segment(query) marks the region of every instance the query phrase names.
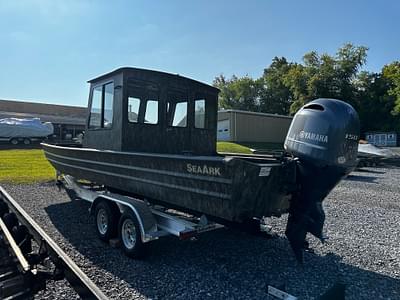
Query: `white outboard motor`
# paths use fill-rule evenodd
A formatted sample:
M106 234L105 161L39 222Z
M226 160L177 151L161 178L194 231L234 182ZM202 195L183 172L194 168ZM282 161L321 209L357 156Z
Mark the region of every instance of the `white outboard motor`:
M360 126L358 115L352 106L340 100L321 98L308 103L301 108L295 116L289 129L284 146L286 152L298 159L297 166L297 181L299 188L292 198L286 232L289 241L298 260L303 262L303 249L309 247L305 239L308 231L322 241L324 237L322 233L325 216L322 206L322 201L341 179L351 172L356 167Z

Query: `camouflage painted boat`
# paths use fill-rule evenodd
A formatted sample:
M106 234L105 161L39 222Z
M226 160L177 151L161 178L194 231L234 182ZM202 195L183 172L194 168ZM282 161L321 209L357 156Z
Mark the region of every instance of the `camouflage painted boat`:
M306 233L310 232L322 239L324 216L321 204L323 199L338 182L355 167L359 132L359 123L357 114L351 106L339 100L327 99L318 99L304 106L296 115L289 130L285 145L286 154L279 157L264 155L217 154L216 149L216 140L218 89L200 82L177 75L154 71L132 68L122 68L91 80L87 122L82 147L71 147L56 145L42 144L47 159L60 172L101 185L112 191L136 196L158 204L197 214L203 214L219 222L229 224L244 224L259 218L290 213L287 234L294 249L298 252L303 246Z

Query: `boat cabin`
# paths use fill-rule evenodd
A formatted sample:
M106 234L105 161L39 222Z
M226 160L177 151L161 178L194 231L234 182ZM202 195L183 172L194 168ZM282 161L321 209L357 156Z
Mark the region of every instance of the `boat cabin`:
M177 75L156 71L127 67L118 69L89 81L90 85L90 92L88 104L88 112L85 136L83 143L84 147L104 150L195 155L216 155L216 131L217 123L218 89L209 85Z

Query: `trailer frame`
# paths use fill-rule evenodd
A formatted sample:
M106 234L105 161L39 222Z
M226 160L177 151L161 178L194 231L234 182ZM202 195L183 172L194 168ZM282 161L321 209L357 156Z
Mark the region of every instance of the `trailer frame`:
M100 186L96 186L90 183L80 182L70 175L62 175L57 172L57 182L64 182L66 188L75 192L77 198L86 201L90 203L89 213L94 215L96 206L101 202L104 201L117 206L121 217L126 212L132 212L137 220L140 232L141 242L146 243L156 240L164 236L173 235L181 239L188 239L196 236L201 233L223 228L224 226L214 222L210 222L206 216L195 217L175 210L172 213L169 208L158 205L153 205L144 199L140 199L108 191L105 187ZM96 223L97 216L95 216L95 223Z

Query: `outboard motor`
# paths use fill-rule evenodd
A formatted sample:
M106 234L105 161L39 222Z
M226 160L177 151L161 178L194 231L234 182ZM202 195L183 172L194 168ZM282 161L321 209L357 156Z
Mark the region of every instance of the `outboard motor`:
M286 231L286 235L298 261L303 262L303 250L309 247L305 236L309 232L324 242L323 229L325 215L322 206L322 201L341 179L350 173L356 167L360 125L358 115L352 106L340 100L321 98L308 103L297 112L290 126L284 145L286 152L297 158L297 183L299 188L292 198L289 211L289 216Z

